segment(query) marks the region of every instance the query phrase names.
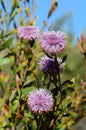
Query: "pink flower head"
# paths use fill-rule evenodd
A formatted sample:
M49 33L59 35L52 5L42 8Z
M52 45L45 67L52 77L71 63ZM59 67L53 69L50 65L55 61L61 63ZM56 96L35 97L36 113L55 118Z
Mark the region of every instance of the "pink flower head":
M46 53L54 54L58 54L57 53L62 51L66 46L67 41L66 38L66 34L62 32L58 31L58 32L51 31L49 32L44 32L42 35L41 41L40 44L41 49Z
M28 100L28 105L30 109L33 113L43 114L45 112L49 112L53 104L53 100L51 92L48 90L40 88L41 89L37 89L31 92L30 92Z
M18 27L18 35L20 39L26 39L28 41L32 41L37 39L38 37L39 39L39 32L40 32L38 27L30 26L22 26Z

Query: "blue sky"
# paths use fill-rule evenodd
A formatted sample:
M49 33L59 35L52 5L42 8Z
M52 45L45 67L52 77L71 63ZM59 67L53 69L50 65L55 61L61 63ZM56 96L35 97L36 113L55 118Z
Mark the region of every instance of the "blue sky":
M57 20L63 15L68 12L71 12L72 14L72 20L73 26L72 28L75 35L75 39L74 42L77 42L77 38L80 37L81 33L86 29L86 12L85 14L86 10L86 0L58 0L59 5L53 14L49 19L48 22L48 26L50 25ZM36 11L35 10L35 15L38 16L38 20L37 25L41 27L42 27L43 23L43 21L47 19L48 12L51 5L51 1L53 0L34 0L38 7ZM7 2L6 0L3 1ZM71 26L70 29L71 31ZM1 9L1 5L0 7Z
M86 27L86 12L85 14L86 10L86 0L58 0L59 5L58 7L48 21L49 26L52 22L53 22L59 18L67 12L68 12L68 11L72 13L72 19L73 27L73 31L75 35L75 41L76 43L78 36L79 38L81 34ZM37 24L40 26L42 26L42 22L45 20L46 20L50 5L51 5L51 1L53 0L37 0L38 9L37 9L36 13L38 16L39 17L38 20Z

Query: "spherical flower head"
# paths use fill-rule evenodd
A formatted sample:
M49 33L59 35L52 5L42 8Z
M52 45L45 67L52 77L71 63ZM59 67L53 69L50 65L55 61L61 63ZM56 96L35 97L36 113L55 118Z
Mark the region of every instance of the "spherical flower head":
M49 53L54 55L62 51L66 46L67 41L66 38L66 34L62 32L58 31L58 32L51 31L49 32L45 32L43 33L41 38L40 45L41 49L46 53Z
M58 63L56 66L55 60L52 58L50 58L46 56L45 56L41 58L39 62L39 67L42 72L49 74L57 74L60 72L58 71L62 72L64 68L64 64L62 63L62 59L61 58L57 58L57 63ZM57 67L58 64L58 69ZM59 67L59 71L58 70Z
M30 109L33 113L40 114L46 113L50 111L53 105L53 98L51 92L49 90L40 88L41 89L37 89L31 92L30 92L28 100L28 105Z
M39 32L40 32L38 27L32 26L22 26L18 27L17 31L18 29L18 36L20 39L24 39L28 41L33 41L39 38Z

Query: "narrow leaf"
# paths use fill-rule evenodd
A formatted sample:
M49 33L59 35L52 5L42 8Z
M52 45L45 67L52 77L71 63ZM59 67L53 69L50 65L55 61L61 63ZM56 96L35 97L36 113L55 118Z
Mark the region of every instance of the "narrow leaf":
M22 91L23 96L24 95L28 95L29 93L35 89L35 87L33 85L32 87L24 88Z
M71 99L70 98L66 99L65 106L65 107L69 107L71 104Z
M19 8L19 5L18 0L13 0L12 2L12 6L11 10L10 15L11 16L15 9L15 8Z
M62 84L61 86L64 86L66 84L73 84L73 81L69 80L67 80L63 83Z
M3 43L0 49L6 49L7 48L12 44L13 38L12 38L8 39L8 40L4 42L4 45Z
M5 12L6 12L6 10L3 0L1 0L1 4Z
M54 2L51 7L48 14L48 18L51 16L56 9L57 5L58 7L58 2Z
M0 66L2 66L10 62L10 59L8 58L1 58L0 61Z
M62 62L63 64L66 60L67 59L67 55L65 55L62 60Z

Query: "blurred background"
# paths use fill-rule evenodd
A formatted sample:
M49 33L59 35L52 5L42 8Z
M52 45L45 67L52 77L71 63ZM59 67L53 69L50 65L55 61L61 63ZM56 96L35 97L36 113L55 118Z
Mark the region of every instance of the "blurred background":
M18 51L17 50L17 41L18 39L16 35L16 30L18 26L23 25L27 25L25 26L31 25L35 25L40 27L42 31L54 30L56 31L60 30L66 32L68 36L68 42L69 42L68 46L62 55L67 55L68 53L66 64L65 71L63 75L62 74L62 79L63 81L67 79L68 78L70 79L75 78L77 88L81 87L81 82L84 78L85 67L84 63L84 59L77 45L78 41L77 39L80 38L82 33L85 35L86 33L86 6L86 0L81 0L83 1L77 0L71 0L73 1L65 0L57 0L59 1L53 0L47 0L49 1L43 0L8 0L10 1L4 0L0 0L0 88L0 101L2 102L1 106L1 108L3 103L2 98L5 93L6 93L4 88L9 81L10 85L14 84L14 79L16 78L9 76L8 74L9 72L11 76L12 74L11 69L11 64L13 64L14 64L14 59L7 54L12 50L14 52ZM73 129L80 130L85 130L86 128L86 119L83 115L83 118L79 120L77 124L73 127ZM12 63L11 63L10 63L10 58ZM6 69L3 68L7 67L6 68ZM10 78L11 77L11 81Z

